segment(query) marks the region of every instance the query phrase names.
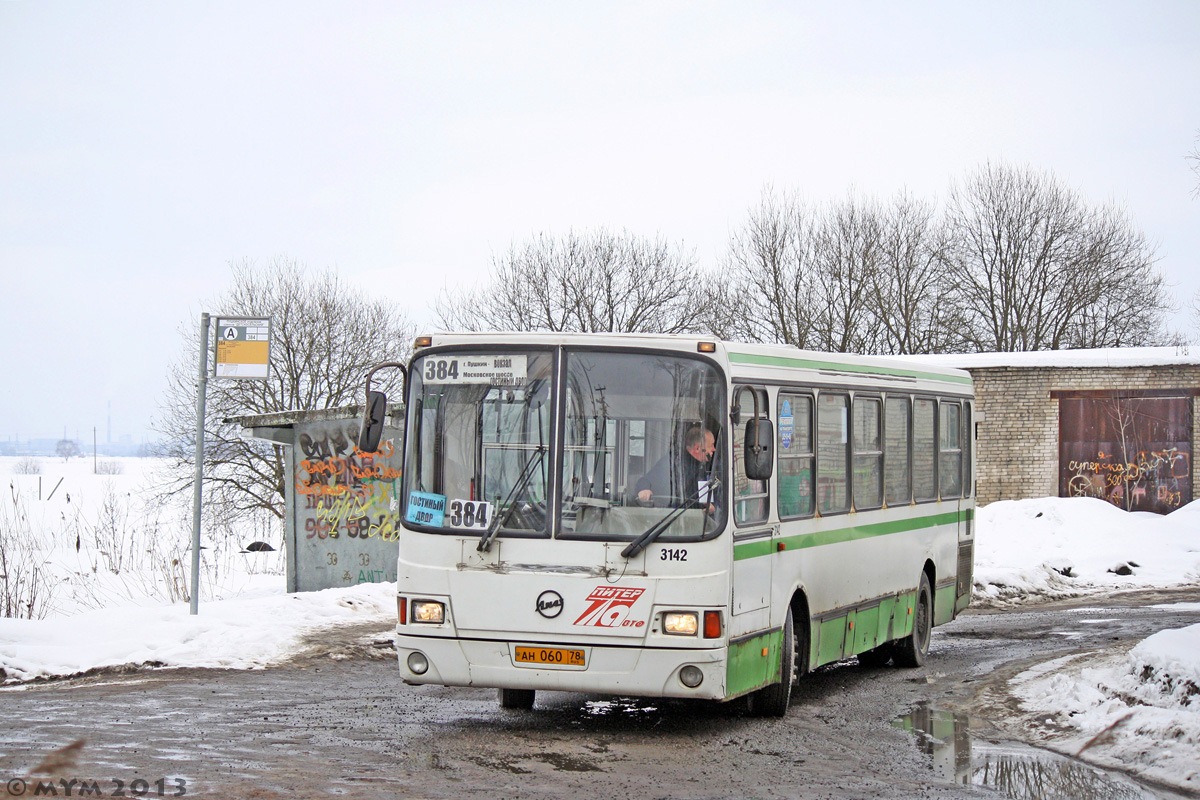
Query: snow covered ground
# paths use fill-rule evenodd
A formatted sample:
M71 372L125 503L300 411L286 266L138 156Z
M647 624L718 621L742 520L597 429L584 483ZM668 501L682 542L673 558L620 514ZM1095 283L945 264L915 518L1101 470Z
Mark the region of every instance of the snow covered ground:
M0 547L51 578L35 619L0 619L0 679L9 684L124 665L260 668L293 656L306 635L323 627L374 622L385 628L394 615L394 584L371 584L297 595L286 595L278 531L259 520L242 529L206 532L201 615L190 617L184 595L191 521L187 506L146 502L144 488L162 465L150 459L108 459L107 475L95 475L92 459L42 459L41 474L20 474L19 458L0 458L0 476L9 487L0 509ZM1124 512L1097 499L1043 499L988 504L977 512L975 592L977 604L1003 607L1071 596L1102 598L1122 591L1196 585L1200 580L1200 503L1193 503L1167 516ZM1058 659L1017 677L1013 688L1027 708L1077 732L1068 742L1099 762L1136 768L1153 777L1196 792L1200 784L1200 625L1152 635L1126 654L1096 658ZM256 540L274 543L274 553L247 553L244 545Z
M1044 716L1046 731L1055 731L1054 749L1104 766L1127 770L1191 792L1200 793L1200 625L1158 632L1124 653L1086 653L1047 662L1014 678L1011 688L1026 710ZM1102 597L1123 591L1200 585L1200 502L1194 502L1166 516L1126 512L1095 498L1044 499L991 503L977 513L976 602L1001 606L1051 598Z
M1179 629L1165 630L1149 637L1125 653L1087 653L1050 660L1016 677L1010 684L1014 695L1020 699L1025 710L1045 716L1038 728L1056 750L1107 767L1130 772L1194 793L1200 792L1200 624Z

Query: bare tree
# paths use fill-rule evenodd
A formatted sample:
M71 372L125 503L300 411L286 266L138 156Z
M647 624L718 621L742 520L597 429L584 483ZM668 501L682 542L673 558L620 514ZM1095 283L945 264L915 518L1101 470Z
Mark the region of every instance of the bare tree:
M1119 208L1091 208L1050 174L989 163L951 189L947 217L950 238L946 256L953 277L956 299L961 308L973 312L966 330L969 346L982 351L1011 351L1155 344L1165 340L1164 314L1170 307L1163 278L1154 268L1155 251Z
M818 223L817 214L794 193L777 194L767 186L744 226L732 235L728 252L722 264L722 300L717 306L712 326L723 338L790 344L800 348L817 348L814 330L816 315L813 293L819 282L816 250Z
M414 329L403 314L389 303L370 300L344 283L330 270L314 275L294 259L278 258L262 268L247 260L232 264L233 284L229 292L209 305L215 311L228 316L272 317L272 340L270 376L267 380L212 380L208 381L205 435L204 471L209 510L229 514L261 509L280 517L284 514L284 455L282 447L244 438L237 427L222 421L233 416L287 411L324 409L361 403L365 371L380 361L406 358ZM165 438L169 467L158 490L166 495L191 489L194 476L195 419L199 333L195 326L184 326L184 350L169 371L169 385L154 427ZM377 378L378 389L395 390L399 377L385 370Z
M56 443L56 454L65 461L73 457L81 455L82 451L77 440L63 438Z
M808 206L794 194L777 194L768 187L744 226L732 236L722 275L733 286L721 307L732 311L716 327L723 337L792 344L798 347L836 352L903 353L939 352L958 344L959 315L948 299L944 228L934 220L933 208L902 193L890 205L850 195L845 200L822 207Z
M1200 131L1198 131L1195 137L1192 149L1186 157L1191 163L1190 167L1197 181L1192 193L1195 198L1200 199Z
M1190 311L1191 323L1196 342L1200 344L1200 290L1197 290L1191 299L1189 307Z
M693 255L660 239L648 239L624 232L618 235L604 229L583 233L570 232L560 239L542 233L520 245L513 244L505 255L493 258L490 280L482 287L443 291L434 308L437 322L446 329L465 330L687 333L701 330L713 297L707 277L699 269Z
M832 352L876 352L880 343L879 328L875 323L879 310L872 306L872 287L878 285L883 264L884 224L882 210L876 201L858 199L852 195L843 201L830 205L821 216L817 231L816 254L816 284L811 287L810 297L815 306L814 330L815 344L820 349Z
M871 301L878 338L875 352L894 354L916 354L950 352L962 348L963 311L952 302L945 253L947 245L945 228L937 218L934 206L902 191L884 211L881 266L875 273Z

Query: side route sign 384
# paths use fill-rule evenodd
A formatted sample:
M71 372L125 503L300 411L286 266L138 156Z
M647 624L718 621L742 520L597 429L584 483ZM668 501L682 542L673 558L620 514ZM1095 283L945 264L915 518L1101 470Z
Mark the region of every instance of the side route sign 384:
M270 349L270 318L218 317L216 321L216 343L215 378L264 379L268 377Z

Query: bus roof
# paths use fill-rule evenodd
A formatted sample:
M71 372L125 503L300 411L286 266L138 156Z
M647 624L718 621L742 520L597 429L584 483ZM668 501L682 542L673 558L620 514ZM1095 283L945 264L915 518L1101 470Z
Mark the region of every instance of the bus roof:
M432 346L491 344L543 346L553 345L574 346L610 346L633 348L662 348L684 352L699 352L700 343L713 343L714 355L729 364L734 373L740 365L748 375L776 374L781 377L788 371L798 369L812 370L833 378L846 379L850 377L949 383L965 389L973 384L970 374L964 370L890 356L871 356L803 350L790 345L732 342L698 334L519 332L450 332L431 334Z

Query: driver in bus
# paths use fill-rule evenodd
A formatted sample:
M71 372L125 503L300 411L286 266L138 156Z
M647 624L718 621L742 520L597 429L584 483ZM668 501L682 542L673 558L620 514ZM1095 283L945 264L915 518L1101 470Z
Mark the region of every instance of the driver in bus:
M684 454L677 460L670 452L659 460L635 485L638 500L644 504L650 504L655 496L669 496L678 503L701 508L707 500L707 512L714 513L716 508L708 494L708 484L710 473L710 463L716 448L714 434L698 423L687 427L684 436Z

